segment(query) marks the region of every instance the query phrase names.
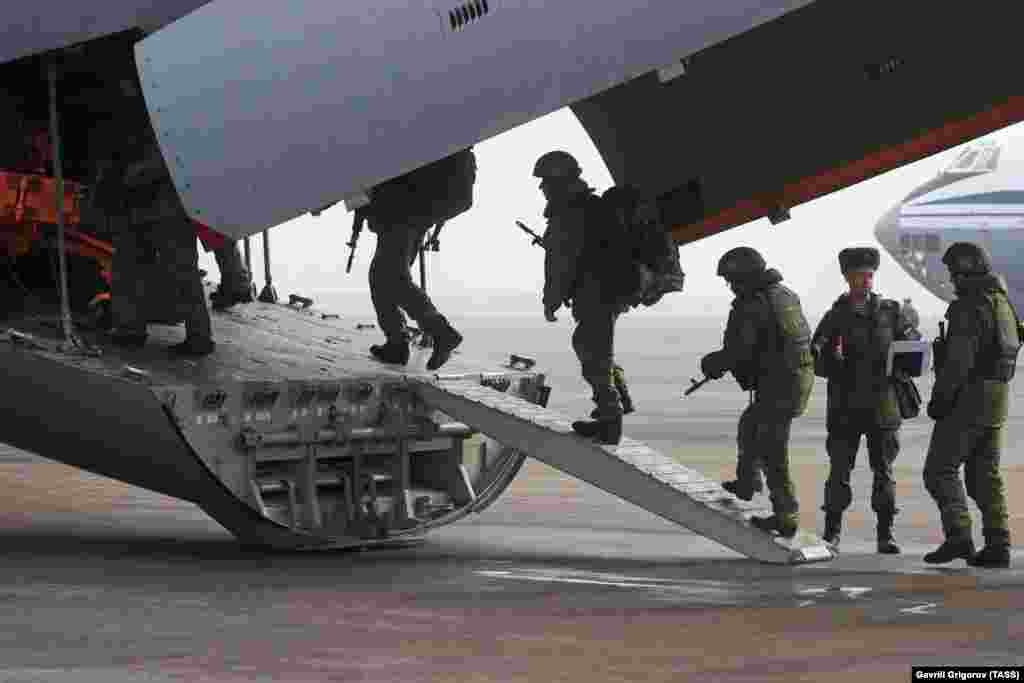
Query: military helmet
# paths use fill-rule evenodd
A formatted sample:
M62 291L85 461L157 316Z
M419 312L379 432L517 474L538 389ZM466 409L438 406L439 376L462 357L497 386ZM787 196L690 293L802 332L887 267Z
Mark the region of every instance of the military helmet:
M533 173L535 177L546 179L554 178L563 179L575 179L581 175L581 170L575 158L565 151L555 150L542 155L536 162Z
M759 252L750 247L737 247L728 251L720 258L717 268L717 275L730 280L743 279L762 272L766 269L766 262Z
M964 242L956 242L947 249L941 261L947 266L951 274L976 275L988 274L991 269L991 261L984 249L974 243Z
M880 261L880 255L878 249L871 247L851 247L842 249L839 253L838 258L841 270L844 275L851 271L868 270L877 271Z

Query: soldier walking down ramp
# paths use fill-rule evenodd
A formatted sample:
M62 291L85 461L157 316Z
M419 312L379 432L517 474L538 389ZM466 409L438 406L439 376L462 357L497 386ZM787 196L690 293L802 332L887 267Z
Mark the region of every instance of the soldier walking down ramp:
M776 531L784 537L793 537L800 523L795 489L789 475L788 446L792 419L805 412L814 381L809 329L797 295L781 284L782 276L776 269L767 269L763 257L751 247L738 247L725 253L719 261L717 274L726 280L735 295L724 336L723 349L704 355L700 366L706 376L716 379L731 371L742 389L753 391L753 401L740 416L737 439L738 445L737 479L722 486L744 500L750 500L761 488L761 469L765 472L774 514L769 517L753 517L750 522L764 531Z
M375 187L371 193L371 204L361 209L368 219L369 229L377 234L377 245L369 270L370 290L379 325L387 340L384 344L370 346L371 354L382 362L405 365L409 358L409 344L403 310L433 339L433 352L426 366L430 371L442 366L462 340L462 335L453 328L422 289L413 282L410 269L429 228L467 210L472 204L472 191L476 176L475 154L469 148Z
M1008 299L1004 280L992 272L989 256L974 243L958 242L950 246L943 257L958 296L947 309L948 337L935 342L936 379L926 412L935 422L923 471L924 484L939 508L946 541L923 559L930 564L943 564L962 557L971 565L982 567L1009 567L1010 537L1004 485L999 468L1009 401L1009 382L1014 377L1021 340L1019 319ZM959 472L961 464L965 468L966 492L977 503L982 515L985 547L975 555L971 530L972 522Z
M893 519L897 512L894 493L893 463L899 452L899 430L902 420L893 383L887 371L887 362L891 341L921 338L915 325L896 301L882 298L872 291L874 274L879 266L879 251L870 247L844 248L839 254L840 268L849 285L849 291L838 298L819 324L811 340L817 374L828 379L827 427L828 433L826 445L830 462L830 469L824 492L825 529L822 538L835 547L839 545L843 514L852 501L850 480L861 438L866 437L869 461L874 477L870 504L877 517L877 551L884 554L900 553L892 534Z
M544 237L545 255L543 304L545 317L550 323L556 321L556 313L563 305L570 306L577 325L572 337L572 345L581 365L582 375L591 387L596 407L590 420L575 421L572 426L575 432L607 444L618 444L621 438L623 409L615 382L613 353L615 324L624 307L617 301L614 264L608 261L611 250L603 241L605 237L602 230L607 224L595 211L600 200L581 178L581 170L575 158L563 151L553 151L539 157L534 168L534 176L541 179L540 188L548 202L544 212L548 225Z

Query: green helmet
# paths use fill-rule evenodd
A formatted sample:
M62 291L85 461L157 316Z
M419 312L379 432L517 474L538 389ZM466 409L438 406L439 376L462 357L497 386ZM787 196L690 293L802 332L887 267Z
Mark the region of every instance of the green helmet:
M570 180L580 177L581 170L575 158L570 154L559 149L542 155L536 162L533 173L535 177L546 179L563 179Z
M766 269L766 262L759 252L750 247L737 247L728 251L720 258L717 268L717 275L729 280L741 280L760 273Z
M984 249L974 243L964 242L956 242L947 249L942 260L952 275L985 275L991 271L991 261Z

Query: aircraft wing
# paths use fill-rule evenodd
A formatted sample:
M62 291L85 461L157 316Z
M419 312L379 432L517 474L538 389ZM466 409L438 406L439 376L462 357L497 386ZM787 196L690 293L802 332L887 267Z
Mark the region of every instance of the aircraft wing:
M211 1L207 0L115 0L72 2L65 0L37 0L29 1L7 0L3 5L0 22L0 64L32 55L86 42L95 38L132 29L155 30Z
M699 52L673 70L648 73L571 106L594 141L617 183L632 183L656 196L678 243L687 243L762 217L782 218L791 207L1024 119L1024 97L1015 94L1017 71L1005 50L1016 41L1013 18L1007 5L988 3L977 9L978 30L964 30L963 15L922 2L818 2Z

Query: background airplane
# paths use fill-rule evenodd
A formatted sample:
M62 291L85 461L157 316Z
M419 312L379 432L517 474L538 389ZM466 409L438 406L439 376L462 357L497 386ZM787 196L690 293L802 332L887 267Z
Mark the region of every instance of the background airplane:
M994 269L1006 278L1010 299L1019 311L1024 304L1024 159L1008 145L986 139L967 147L940 173L916 188L881 217L875 228L876 239L907 273L934 295L947 302L954 298L953 288L941 259L949 245L957 241L975 242L985 247L992 256Z

